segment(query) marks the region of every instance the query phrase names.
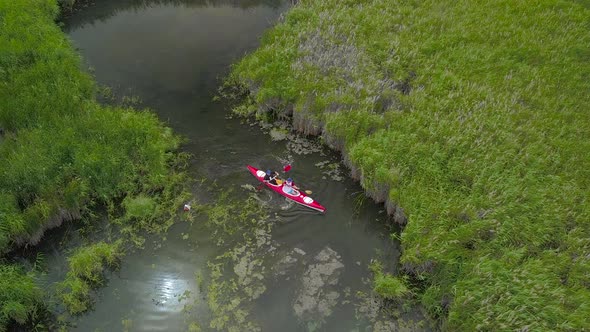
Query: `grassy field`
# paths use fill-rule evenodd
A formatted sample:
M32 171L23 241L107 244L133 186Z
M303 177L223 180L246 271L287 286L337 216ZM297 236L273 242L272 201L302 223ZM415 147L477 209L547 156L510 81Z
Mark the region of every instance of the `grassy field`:
M134 235L134 230L160 231L170 225L184 195L182 184L186 177L176 166L182 165L185 157L176 153L180 140L150 112L118 107L100 106L95 99L97 88L91 77L82 70L79 56L75 52L70 42L55 23L59 8L54 0L0 1L0 184L0 279L2 283L10 281L10 287L0 287L0 331L6 330L12 323L26 324L36 319L36 313L43 304L43 292L34 284L34 275L17 266L7 264L7 253L17 246L37 243L46 229L57 226L63 222L82 218L96 206L108 206L112 220L118 223L124 234ZM149 208L149 214L140 211L145 208Z
M446 330L590 330L590 192L590 7L586 1L521 1L303 0L288 13L283 22L264 36L261 47L235 66L228 84L250 94L236 112L265 119L290 116L295 129L308 134L321 134L326 143L342 151L346 162L371 197L386 203L390 213L408 217L402 236L404 271L423 286L415 295Z

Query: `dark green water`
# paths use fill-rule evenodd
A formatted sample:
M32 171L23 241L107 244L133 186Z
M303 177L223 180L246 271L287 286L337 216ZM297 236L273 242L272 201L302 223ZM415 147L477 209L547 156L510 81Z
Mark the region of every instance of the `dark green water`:
M394 268L399 255L397 245L391 241L383 207L368 201L356 205L362 188L348 178L348 173L341 164L330 175L320 162L338 163L340 156L320 147L312 153L300 154L300 148L307 152L319 143L312 141L274 141L258 128L230 118L227 105L211 102L221 79L241 56L256 48L264 31L273 25L290 4L281 1L111 1L103 0L82 9L65 19L65 28L99 83L110 86L115 94L137 96L141 101L138 107L149 107L177 132L188 137L183 149L195 155L189 171L196 177L205 177L235 191L238 198L252 193L242 185L258 185L244 165L280 168L285 160L292 161L293 168L289 173L303 189L313 190L313 197L328 208L325 216L287 202L283 198L265 189L256 194L275 217L267 252L273 252L275 265L259 267L267 271L262 295L246 302L248 319L263 331L303 331L310 330L341 331L390 330L394 328L423 329L410 321L420 317L418 308L408 308L388 323L370 316L371 298L356 296L358 291L369 294L367 267L372 258L381 257ZM145 249L129 253L123 261L120 271L112 275L105 287L100 289L94 309L76 319L73 330L84 331L134 331L185 331L194 320L206 331L212 316L205 299L209 272L206 263L226 250L232 239L223 247L210 239L210 234L199 222L190 225L182 222L172 227L165 240L148 239ZM45 251L53 274L63 273L65 258L56 246ZM205 289L199 290L195 275L203 275ZM326 277L310 289L307 284L315 282L323 270ZM195 187L194 197L207 195ZM285 259L289 262L284 269L277 268ZM249 330L246 326L236 326L236 330ZM191 294L186 298L181 296L186 290Z

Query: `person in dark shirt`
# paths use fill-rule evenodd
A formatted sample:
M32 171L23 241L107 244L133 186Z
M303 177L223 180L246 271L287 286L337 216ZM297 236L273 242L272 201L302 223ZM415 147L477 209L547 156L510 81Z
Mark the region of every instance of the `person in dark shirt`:
M274 172L269 169L268 171L267 169L264 179L265 182L269 182L270 184L277 185L278 172L274 171Z

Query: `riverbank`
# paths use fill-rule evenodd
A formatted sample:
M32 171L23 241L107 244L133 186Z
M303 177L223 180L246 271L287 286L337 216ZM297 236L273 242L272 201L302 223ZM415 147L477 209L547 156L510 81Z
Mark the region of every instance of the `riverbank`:
M425 307L448 330L500 329L532 329L577 330L587 328L590 262L584 256L590 246L588 183L590 128L587 112L590 71L587 26L590 19L590 10L574 2L543 1L533 6L526 2L395 2L377 0L361 4L338 1L301 2L286 15L284 22L265 35L260 48L237 64L228 82L247 96L247 102L236 109L238 113L268 120L287 118L298 132L321 136L327 144L342 151L345 161L370 196L386 204L388 212L405 228L401 237L403 248L402 263L405 272L423 285L417 296Z
M48 295L33 282L38 272L10 262L9 252L19 246L37 244L47 229L60 226L62 222L84 219L91 224L93 212L99 207L107 207L109 220L120 229L119 235L141 245L140 231L156 232L164 230L171 225L182 200L186 198L183 183L187 179L182 169L187 157L177 152L181 139L164 126L153 113L123 107L99 105L96 100L97 88L92 78L82 70L80 58L64 34L55 23L59 10L55 1L28 1L1 2L0 13L3 24L0 36L0 73L0 125L1 130L0 153L4 162L0 165L0 252L3 256L0 272L0 281L14 281L0 288L0 332L15 323L22 325L38 323L39 313L45 309Z

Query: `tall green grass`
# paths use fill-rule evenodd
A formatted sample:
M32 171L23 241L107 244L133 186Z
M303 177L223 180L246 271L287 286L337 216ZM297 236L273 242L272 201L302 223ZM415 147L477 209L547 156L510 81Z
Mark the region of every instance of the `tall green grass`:
M421 302L449 330L512 330L526 328L532 330L589 330L590 300L590 261L586 256L590 249L590 114L588 110L590 103L590 10L575 1L435 1L383 0L361 1L302 1L288 13L283 23L266 34L259 49L236 64L229 81L250 89L252 105L240 108L246 114L292 109L295 128L307 132L322 132L326 142L342 150L367 191L386 193L375 196L402 207L410 220L401 237L404 251L401 260L406 272L424 283ZM322 128L314 131L300 125L302 116Z
M176 187L181 181L171 179L178 177L170 168L179 159L173 152L181 141L151 113L113 107L100 106L94 101L95 86L91 78L80 70L80 60L64 35L53 22L58 9L54 1L19 1L1 2L0 13L3 20L3 33L0 38L0 67L3 72L0 93L0 125L5 131L5 138L0 145L3 162L0 166L0 194L3 198L0 207L3 226L0 230L0 252L9 248L10 243L24 241L43 228L49 217L59 214L60 210L79 211L96 203L109 204L128 195L158 195L170 190L170 182Z
M6 331L9 325L9 323L13 321L23 325L36 317L43 307L42 291L36 284L32 275L25 274L20 267L13 265L0 264L0 331Z
M27 243L36 244L46 229L57 226L64 220L76 219L98 205L108 206L112 220L120 224L124 233L133 236L140 230L159 231L168 227L186 193L182 188L187 176L180 170L188 157L176 152L181 140L161 123L153 113L127 108L100 105L95 101L96 87L92 78L82 70L80 58L65 35L54 22L58 13L57 0L16 0L12 1L0 1L0 129L0 255L4 255L16 246ZM0 329L5 329L11 320L22 324L24 314L31 316L37 305L26 292L13 292L2 286L0 297L22 305L15 314L3 313ZM151 200L153 209L149 215L126 211L141 197ZM23 280L29 279L15 268L9 276L20 275ZM0 265L4 274L10 266ZM121 201L129 203L121 207Z

